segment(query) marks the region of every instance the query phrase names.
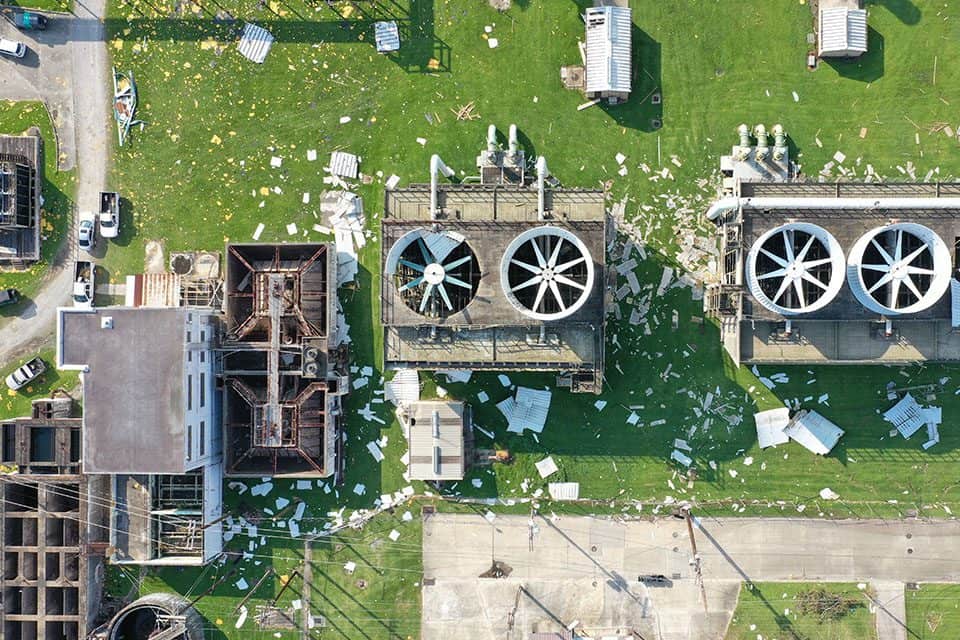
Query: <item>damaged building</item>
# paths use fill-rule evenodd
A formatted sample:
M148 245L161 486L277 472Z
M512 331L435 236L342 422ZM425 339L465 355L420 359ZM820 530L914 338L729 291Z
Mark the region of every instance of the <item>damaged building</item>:
M34 135L22 136L10 136L0 135L0 265L23 266L40 259L41 194L43 181L42 168L42 142L38 132Z
M99 589L95 577L103 560L102 554L89 552L107 540L107 529L93 524L106 518L106 505L87 498L88 484L80 469L81 419L73 416L73 400L64 394L53 398L34 401L30 416L0 422L2 434L2 463L9 472L0 476L3 499L0 505L0 551L3 557L3 569L0 575L0 638L8 640L25 639L56 640L85 638L99 611Z
M226 474L232 476L268 476L329 477L336 474L340 448L341 396L348 391L345 351L336 346L336 253L329 244L288 244L282 245L232 244L227 246L225 295L225 325L222 345L222 367Z
M57 368L80 371L83 391L82 470L87 477L109 477L108 494L115 506L110 516L110 560L116 563L190 565L202 564L219 555L222 548L221 518L223 469L214 347L218 339L218 319L216 313L197 309L107 307L94 309L62 308L58 310Z
M717 280L706 288L705 310L718 319L724 348L736 363L876 363L905 364L920 361L960 361L960 283L957 279L957 248L960 242L960 183L853 183L753 182L737 182L730 194L713 204L706 215L718 225L719 254Z
M490 127L486 146L477 159L477 175L455 183L441 183L440 176L452 177L455 173L436 155L431 159L430 182L387 191L383 224L381 292L385 367L392 368L558 371L560 384L576 391L600 393L603 373L606 266L605 261L606 216L604 191L561 187L548 173L545 157L538 158L533 175L529 174L525 152L519 147L516 127L511 125L506 145L499 144L495 127Z

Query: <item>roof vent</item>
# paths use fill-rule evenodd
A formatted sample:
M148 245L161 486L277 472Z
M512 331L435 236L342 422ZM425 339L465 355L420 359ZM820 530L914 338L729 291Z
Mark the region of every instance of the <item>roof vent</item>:
M113 316L101 316L100 329L113 329Z

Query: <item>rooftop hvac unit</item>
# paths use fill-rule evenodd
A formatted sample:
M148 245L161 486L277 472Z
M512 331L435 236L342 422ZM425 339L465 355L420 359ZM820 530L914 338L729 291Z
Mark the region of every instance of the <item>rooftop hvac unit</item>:
M848 258L847 279L854 295L869 311L888 316L895 316L919 312L927 309L941 299L949 287L952 273L952 261L949 248L936 233L927 227L914 223L894 223L870 230L853 245Z
M444 318L463 310L474 297L481 275L476 256L462 235L448 231L432 231L424 229L416 229L403 235L390 250L386 259L385 274L392 279L406 305L424 316Z
M846 264L841 247L833 235L821 227L810 223L793 222L771 229L759 237L748 254L746 264L746 279L749 290L755 300L768 310L786 316L809 313L825 307L842 289Z
M501 284L506 297L515 308L528 317L543 321L558 320L571 316L585 304L591 294L594 278L594 261L585 244L574 234L566 229L550 226L542 226L529 229L518 235L507 247L501 262Z

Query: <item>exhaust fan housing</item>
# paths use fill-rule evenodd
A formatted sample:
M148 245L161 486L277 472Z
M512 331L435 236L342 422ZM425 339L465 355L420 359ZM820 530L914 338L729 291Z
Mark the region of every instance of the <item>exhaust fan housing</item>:
M928 309L941 299L949 287L952 273L951 251L937 233L925 226L914 223L895 223L876 228L866 233L854 244L849 254L847 279L854 295L861 304L872 312L887 316L896 316L915 313Z
M425 229L415 229L402 236L393 246L387 256L385 268L386 274L391 277L404 303L411 309L424 316L435 318L445 318L464 310L475 295L481 275L478 260L463 235L448 231L432 231Z
M746 264L746 281L753 298L766 309L785 316L793 316L817 311L833 300L842 288L846 263L840 246L834 236L820 226L803 222L791 222L770 230L759 237L748 254Z
M593 259L586 245L573 233L563 228L552 226L541 226L526 230L514 238L507 247L501 262L501 286L506 297L513 307L529 318L542 321L561 320L577 312L588 300L592 292L595 276Z

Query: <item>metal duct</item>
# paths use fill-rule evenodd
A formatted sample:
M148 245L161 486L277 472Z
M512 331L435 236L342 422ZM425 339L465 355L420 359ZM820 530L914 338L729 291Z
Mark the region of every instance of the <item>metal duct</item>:
M763 197L747 198L732 196L717 200L706 212L707 219L715 220L724 214L741 208L766 209L787 209L795 211L820 210L824 209L869 211L924 210L937 210L960 209L960 197L950 197L858 198L819 197L815 198L797 197Z
M493 152L497 150L497 146L496 129L495 125L492 124L488 126L487 139L487 151Z
M431 192L430 203L430 213L432 221L437 218L438 208L438 176L441 171L447 179L452 177L454 173L448 166L444 164L439 155L435 154L431 156L430 165Z
M538 198L538 220L545 220L545 180L549 173L545 157L540 155L536 163Z

